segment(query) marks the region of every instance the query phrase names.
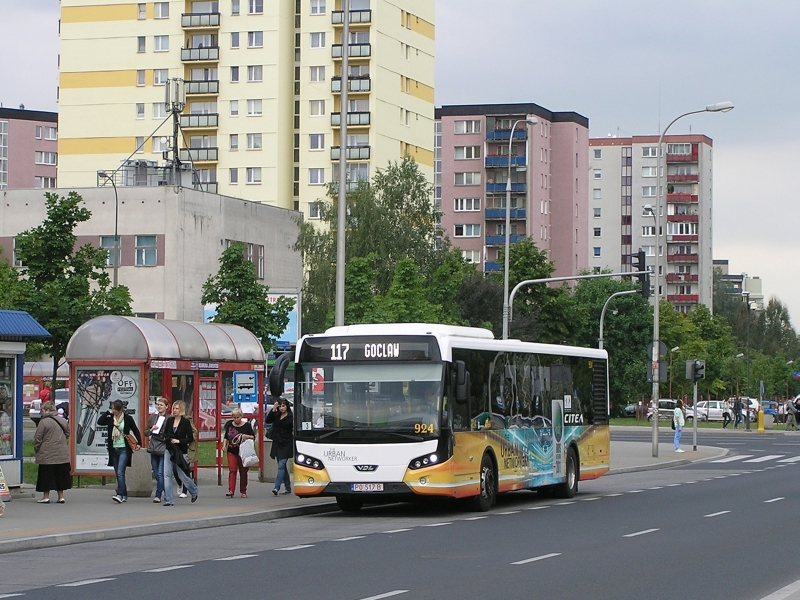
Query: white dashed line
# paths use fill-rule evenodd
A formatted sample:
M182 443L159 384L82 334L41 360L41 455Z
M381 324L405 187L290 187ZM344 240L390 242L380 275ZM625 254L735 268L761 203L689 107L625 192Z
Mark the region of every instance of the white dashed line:
M549 506L537 506L535 507L528 507L524 509L526 510L540 510L549 508Z
M628 493L634 494L637 493L641 493L645 490L630 490Z
M705 518L711 518L730 513L732 511L721 511L704 515Z
M746 459L751 457L754 455L733 455L735 456L730 456L720 459L710 461L710 463L727 463Z
M794 456L796 457L792 457L779 460L778 463L794 463L800 461L800 456Z
M682 485L679 483L673 483L671 484L667 484L666 488L667 487L676 487Z
M108 581L112 581L117 578L98 578L96 579L91 579L57 585L57 587L76 587L88 585Z
M488 516L476 516L478 517L473 517L463 519L466 521L474 521L488 518Z
M361 599L362 600L380 600L384 598L387 598L406 593L410 590L395 590L393 591Z
M279 548L275 549L278 551L290 551L308 548L315 546L313 544L309 544L307 545L298 545L289 547ZM242 557L246 557L248 556L244 556Z
M22 593L10 593L6 594L0 594L0 599L16 597L25 595Z
M438 527L443 526L450 525L453 523L451 522L439 522L441 523L426 524L422 526L427 527Z
M560 502L554 504L557 506L563 506L568 505L575 504L575 501L563 501L565 502Z
M800 580L799 580L761 599L762 600L784 600L790 597L800 590Z
M521 565L539 561L558 556L562 553L551 553L549 554L543 555L519 561L513 562L510 564L515 565Z
M165 572L193 567L195 565L174 565L176 566L171 566L152 569L143 571L149 573L158 573Z
M503 515L507 515L516 514L520 512L520 511L516 510L518 511L511 511L499 512L495 514Z
M606 497L613 497L622 496L622 493L614 493L610 494L607 494Z
M213 559L215 561L232 561L249 558L256 557L256 554L244 554L242 555L237 555L228 557Z
M656 490L663 489L663 486L656 486L648 488L650 490Z
M598 500L601 498L597 497L589 497L591 498L586 498L580 500L582 501L591 501Z
M768 455L744 461L746 463L759 463L764 462L775 459L781 458L786 455L780 454L782 455Z
M783 497L779 497L764 501L764 503L772 503L786 499Z
M343 541L348 541L365 538L367 536L350 536L352 537L347 537L334 540L332 541L345 542Z
M629 534L623 535L623 537L628 538L636 537L638 536L647 534L659 531L658 527L653 529L649 529Z
M411 531L411 529L409 528L400 528L402 529L389 530L381 533L388 534L398 533L402 532Z

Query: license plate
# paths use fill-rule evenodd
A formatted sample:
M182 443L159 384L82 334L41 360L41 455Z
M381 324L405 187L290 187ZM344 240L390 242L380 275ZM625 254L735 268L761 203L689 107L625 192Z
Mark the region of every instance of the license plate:
M355 483L351 485L351 491L356 492L383 492L384 490L383 483Z

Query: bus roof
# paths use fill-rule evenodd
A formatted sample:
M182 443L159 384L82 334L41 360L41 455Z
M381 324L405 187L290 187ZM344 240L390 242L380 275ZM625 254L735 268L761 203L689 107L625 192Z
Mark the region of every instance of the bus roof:
M489 329L438 324L412 323L392 323L388 324L360 324L345 326L333 327L326 330L324 335L339 336L397 335L433 335L437 337L448 337L455 336L469 338L494 339L493 333Z

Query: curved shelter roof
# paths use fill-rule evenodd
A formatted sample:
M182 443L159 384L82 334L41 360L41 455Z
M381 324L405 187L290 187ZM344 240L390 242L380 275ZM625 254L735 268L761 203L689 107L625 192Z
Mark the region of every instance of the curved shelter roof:
M160 359L210 361L264 362L266 358L261 342L250 331L235 325L163 320L108 315L95 318L83 324L71 337L66 353L66 360L141 360Z

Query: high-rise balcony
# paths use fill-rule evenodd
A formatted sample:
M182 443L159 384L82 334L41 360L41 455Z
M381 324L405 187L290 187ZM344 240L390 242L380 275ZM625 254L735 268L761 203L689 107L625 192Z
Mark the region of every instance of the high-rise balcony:
M354 58L371 57L371 44L367 43L362 43L358 44L348 44L348 58ZM332 58L337 59L342 59L342 44L334 44L332 47Z
M698 162L698 146L692 143L692 150L690 154L667 154L666 157L667 163L692 162Z
M486 168L499 167L509 167L509 156L485 156L485 164ZM524 156L511 156L511 166L526 166L527 162L527 157L523 155Z
M486 245L493 246L498 246L505 245L506 237L505 235L493 235L491 236L487 235L485 239ZM520 242L525 239L526 236L523 234L518 235L512 234L509 238L509 243L512 244Z
M695 174L667 174L667 183L697 183L699 179L699 175Z
M212 46L211 47L195 48L181 48L181 61L219 61L219 46Z
M218 127L218 113L211 113L207 114L198 114L180 115L180 126L183 128L214 128Z
M484 264L484 271L487 272L501 271L501 266L498 262L494 261L486 261Z
M349 24L362 24L371 23L371 10L367 9L362 10L349 10ZM333 26L341 26L344 22L343 11L339 10L340 11L332 11L331 16Z
M198 148L180 149L180 160L183 162L199 162L218 161L218 147L208 147L206 148Z
M504 183L486 183L486 189L487 193L502 193L506 192L507 183L503 182ZM526 192L526 183L511 183L511 192Z
M695 242L699 242L699 234L683 234L679 235L675 235L667 235L667 242L670 243Z
M697 303L699 300L699 294L667 294L667 300L671 302L690 303Z
M181 17L181 26L184 28L218 28L220 25L220 13L216 12L210 13L183 13Z
M698 274L678 273L668 273L666 276L666 281L669 283L675 283L686 282L690 283L694 282L698 282L699 278Z
M667 216L667 222L699 222L699 215L695 214L673 214Z
M699 263L699 254L669 254L667 258L668 263Z
M502 219L506 218L506 208L489 208L485 210L485 219L489 220ZM526 209L518 208L510 208L510 220L520 220L526 218Z
M677 193L667 193L667 203L698 203L698 195L693 194Z
M503 140L508 141L512 130L495 130L486 132L486 139L490 141L501 141ZM514 130L513 140L527 140L527 132L525 128L519 129L520 128Z
M219 94L219 80L190 80L185 82L185 90L187 95L202 95Z
M370 160L370 146L348 146L346 149L346 160ZM340 146L331 146L331 160L340 160Z
M371 89L371 80L369 76L348 77L348 88L349 92L369 92ZM341 77L337 76L331 79L331 91L334 93L341 93Z
M347 126L369 126L371 119L371 113L367 111L368 112L351 112L347 113ZM331 114L331 126L339 127L341 123L341 113L335 112Z

